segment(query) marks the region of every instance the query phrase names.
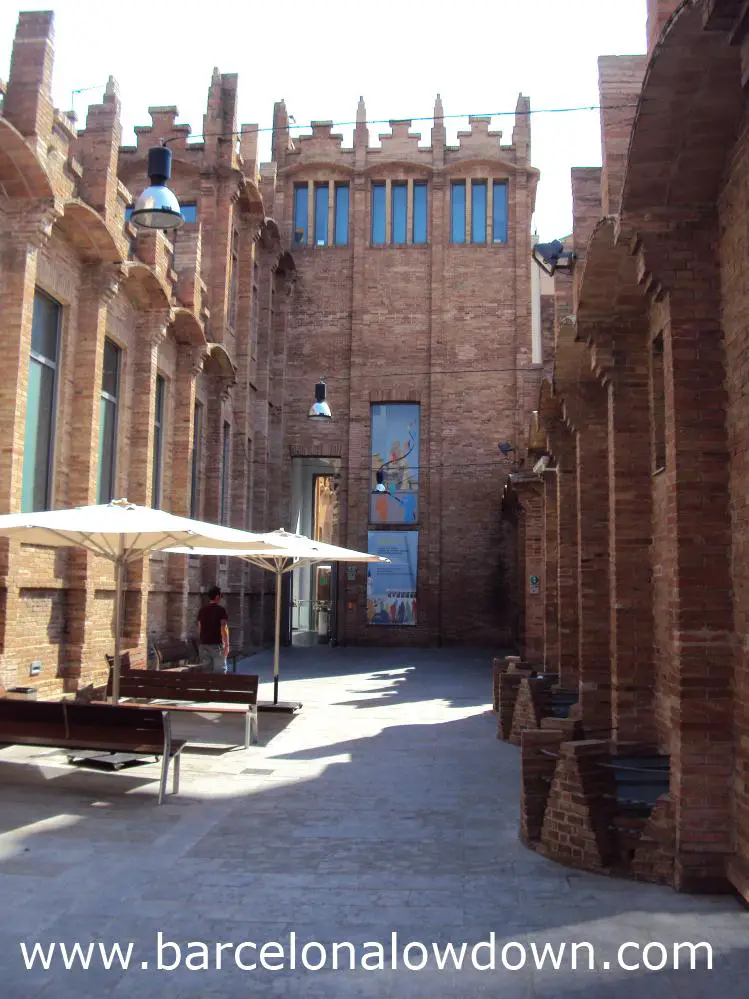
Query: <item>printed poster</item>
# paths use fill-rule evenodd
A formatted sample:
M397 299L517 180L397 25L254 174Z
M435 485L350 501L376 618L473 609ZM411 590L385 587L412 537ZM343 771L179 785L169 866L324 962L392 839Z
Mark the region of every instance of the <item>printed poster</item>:
M418 500L420 451L419 446L419 405L406 403L372 405L371 439L372 489L370 500L370 523L385 524L415 524L418 518ZM378 472L382 480L378 487Z
M367 564L367 623L371 625L394 626L414 626L417 622L417 591L418 531L370 531L368 535L368 552L390 559L390 564Z

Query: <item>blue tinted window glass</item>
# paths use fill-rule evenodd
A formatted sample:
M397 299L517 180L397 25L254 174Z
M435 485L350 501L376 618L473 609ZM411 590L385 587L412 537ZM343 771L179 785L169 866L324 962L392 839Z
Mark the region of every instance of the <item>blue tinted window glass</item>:
M451 241L454 243L465 243L466 237L466 187L465 182L453 182L451 186Z
M407 211L408 189L407 184L399 183L394 183L391 189L391 197L392 217L391 221L392 229L392 242L395 244L405 244L407 241Z
M423 244L427 242L427 182L416 182L413 187L413 244Z
M125 220L126 222L130 221L134 210L134 206L129 206L125 208Z
M473 181L471 189L471 242L480 244L486 242L487 185L485 181Z
M381 182L372 184L372 210L371 241L373 245L380 245L385 243L385 192L385 184Z
M293 241L295 245L307 245L308 211L308 186L305 182L304 184L296 184L294 190L294 230Z
M347 245L348 241L349 199L349 184L337 184L335 188L335 244L340 245Z
M194 224L197 220L197 207L195 203L184 203L179 206L186 224Z
M506 243L508 239L508 186L506 182L494 182L493 187L493 242L498 243Z
M328 183L315 185L315 219L314 223L315 231L315 244L319 246L328 244L328 220L329 192Z

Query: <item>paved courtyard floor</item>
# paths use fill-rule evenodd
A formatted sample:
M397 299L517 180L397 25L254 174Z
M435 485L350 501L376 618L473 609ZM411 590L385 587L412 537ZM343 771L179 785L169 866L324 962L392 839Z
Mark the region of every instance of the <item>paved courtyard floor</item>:
M749 985L749 912L733 897L688 897L660 888L574 872L537 857L518 842L519 752L495 739L495 720L489 709L490 655L477 652L293 648L283 652L282 697L298 697L305 705L298 716L260 714L260 745L247 751L228 745L242 738L242 722L201 716L174 727L197 741L184 757L181 794L158 808L153 763L114 774L69 768L60 753L16 747L0 748L0 995L5 999L148 999L396 997L400 999L575 997L590 999L745 998ZM713 968L687 968L672 968L673 943L703 941L713 946ZM648 942L665 945L669 960L663 971L623 970L616 957L622 944L625 964L637 965ZM65 970L60 944L94 944L90 970ZM19 943L55 946L51 970L25 968ZM435 951L467 944L463 969L437 969ZM132 948L129 968L103 968L99 943L107 954L114 943ZM567 948L556 971L549 958L540 970L532 954L548 945ZM244 671L269 676L270 658L265 653L241 664ZM577 970L571 968L571 946L587 942L595 949L595 970L589 970L589 948L577 948ZM263 943L276 941L264 951L265 962L280 970L249 970ZM333 942L349 942L336 950L341 971L332 969ZM662 960L660 948L649 948L648 960L657 966ZM430 956L425 970L407 970L423 961L422 945ZM306 964L329 963L316 972L302 967Z

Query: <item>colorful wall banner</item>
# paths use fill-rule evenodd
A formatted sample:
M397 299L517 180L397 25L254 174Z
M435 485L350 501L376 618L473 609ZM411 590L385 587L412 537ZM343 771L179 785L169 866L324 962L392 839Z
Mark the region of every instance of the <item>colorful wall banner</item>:
M367 623L371 625L414 626L417 622L417 591L418 531L369 531L368 536L368 552L391 559L390 564L371 563L367 567Z
M418 500L420 451L419 444L419 403L395 403L391 404L376 404L372 406L371 450L372 474L372 493L370 497L370 523L387 524L412 524L418 521ZM381 472L383 491L376 492L377 472Z

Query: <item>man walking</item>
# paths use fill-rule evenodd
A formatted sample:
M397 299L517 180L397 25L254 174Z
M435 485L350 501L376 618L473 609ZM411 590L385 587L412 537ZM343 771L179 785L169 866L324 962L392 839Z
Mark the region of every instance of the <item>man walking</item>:
M226 673L227 669L227 659L229 651L229 639L228 616L227 612L219 602L223 595L219 586L213 586L208 592L209 603L200 608L197 617L197 622L199 630L199 649L201 664L205 664L210 671Z

